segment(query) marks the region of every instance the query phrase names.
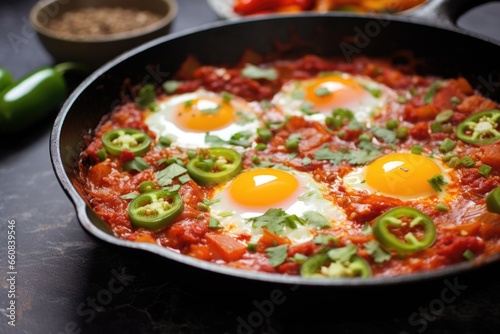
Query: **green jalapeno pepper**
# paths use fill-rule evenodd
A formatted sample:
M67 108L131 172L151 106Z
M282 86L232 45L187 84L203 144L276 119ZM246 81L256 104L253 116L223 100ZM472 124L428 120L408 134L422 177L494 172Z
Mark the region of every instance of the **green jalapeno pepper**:
M0 92L5 88L12 84L14 81L12 75L4 68L0 67Z
M471 115L458 125L456 135L459 139L467 143L476 144L489 144L500 140L500 131L499 126L500 114L500 110L487 110Z
M133 226L137 228L143 228L154 231L164 228L166 226L182 213L184 206L183 200L179 194L163 188L162 190L143 193L131 201L128 207L129 218Z
M65 99L66 95L66 84L63 76L66 71L75 69L80 70L86 70L83 65L76 63L62 63L52 67L44 67L3 88L0 94L0 132L5 133L11 133L33 124L45 117Z
M436 241L436 229L434 223L430 217L420 211L410 207L397 207L378 217L372 227L373 234L379 243L386 247L394 250L400 253L409 253L423 250L431 246ZM411 219L408 227L413 228L418 225L422 226L424 235L421 239L417 239L413 233L409 232L404 237L405 241L401 240L389 230L389 227L399 228L404 224L402 218Z
M241 172L242 168L242 160L238 152L227 148L208 148L210 149L203 150L196 156L187 163L186 168L191 178L200 185L208 186L227 182Z
M150 150L151 138L144 132L136 129L126 128L121 128L106 132L102 137L102 143L107 152L113 155L118 156L125 150L132 152L134 155L139 156L146 154Z
M500 186L498 187L497 187L489 193L486 197L486 202L487 210L490 212L500 214Z

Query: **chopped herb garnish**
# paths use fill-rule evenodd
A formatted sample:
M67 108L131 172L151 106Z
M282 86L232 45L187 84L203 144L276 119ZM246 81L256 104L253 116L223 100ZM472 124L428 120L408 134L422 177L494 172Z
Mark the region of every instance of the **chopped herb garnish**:
M159 142L162 146L167 147L169 147L172 143L172 138L168 136L160 136L159 138Z
M475 254L469 249L467 249L462 255L466 260L470 261L474 259L475 258Z
M273 247L269 247L266 249L266 253L268 257L270 265L274 267L276 267L284 263L287 257L288 245L285 244Z
M139 197L139 193L138 193L134 191L135 192L133 192L126 194L120 196L120 198L126 200L131 199L129 200L135 199L138 195Z
M449 109L447 109L442 111L435 117L435 121L439 123L444 123L449 121L453 115L453 110Z
M314 108L314 104L310 102L305 102L300 105L300 110L303 114L307 115L311 115L319 113L312 108Z
M376 149L363 148L359 150L356 150L344 152L336 151L338 152L332 152L326 145L319 150L315 152L314 157L317 160L328 160L334 164L338 164L342 161L346 161L350 164L355 165L363 165L368 163L374 160L381 155L380 150ZM361 143L365 143L372 144L365 141L360 143L361 148Z
M368 223L366 223L361 231L362 234L364 235L368 235L372 234L372 232L371 225Z
M404 139L408 137L409 133L409 128L405 126L401 126L396 129L395 134L396 138L400 139Z
M411 147L411 153L414 154L420 155L422 153L423 149L423 147L419 145L415 145Z
M381 140L387 143L392 143L396 142L396 134L392 131L384 127L376 127L372 129L372 132L376 138Z
M450 99L450 102L454 105L456 105L460 103L461 101L458 97L454 96Z
M308 157L304 157L302 160L302 164L305 166L309 165L310 164L312 160Z
M367 252L372 258L376 263L382 263L391 259L391 255L388 251L381 247L379 243L373 240L364 244L365 249Z
M220 95L224 102L228 103L232 101L233 95L230 93L225 91L220 94Z
M368 91L373 97L378 98L382 95L382 92L380 88L376 87L371 87L367 85L362 85L364 89Z
M262 128L257 128L257 136L260 140L264 142L268 142L272 137L272 133L269 129L260 127Z
M399 126L399 122L397 120L393 119L386 121L386 128L390 130L394 130L395 129Z
M473 159L468 156L467 156L460 158L460 163L463 167L470 168L474 167L476 163L475 162Z
M267 147L267 145L263 143L259 143L255 146L255 150L258 151L264 151Z
M241 73L243 77L254 79L261 79L274 80L278 78L278 72L273 68L261 68L257 66L250 64L246 64Z
M438 203L435 207L436 210L446 212L450 210L450 209L447 205L440 203Z
M208 223L208 228L214 230L222 229L223 228L220 223L219 220L213 217L210 217L209 224Z
M350 259L352 255L356 254L357 248L354 244L349 244L344 247L332 249L333 250L328 251L328 255L331 260L340 262L341 263L348 262Z
M135 157L133 160L125 162L123 165L123 170L128 171L135 171L140 172L150 168L150 166L143 158L139 157Z
M191 179L189 175L187 174L183 175L182 174L179 178L179 181L183 184L184 184L190 181Z
M319 87L315 89L314 94L319 97L323 97L332 94L332 93L327 87L323 86L319 86Z
M429 88L426 92L424 96L424 103L427 104L431 103L433 101L434 97L437 92L438 88L442 87L440 82L434 82Z
M236 113L237 119L235 123L239 125L244 125L252 122L256 120L255 116L250 113L246 113L242 111L236 111Z
M156 177L160 186L167 186L171 184L173 179L176 177L181 175L187 172L187 169L175 163L173 163L169 165L169 166L162 170L156 173Z
M448 138L445 138L441 144L439 148L439 151L442 153L446 153L452 151L456 146L456 142Z
M313 239L313 243L321 245L336 244L338 241L339 240L335 237L331 235L327 234L319 234Z
M492 169L492 167L488 165L484 164L478 168L478 173L486 178L488 177Z
M282 231L285 225L285 219L287 214L284 210L277 208L269 208L263 215L248 219L251 221L254 228L260 228L267 227L269 231L274 232L272 233L278 234Z
M303 218L306 224L307 224L318 229L321 229L331 227L331 223L321 214L315 211L307 211L303 213Z
M98 151L97 152L97 157L98 157L100 161L104 161L107 157L107 152L105 148L103 148Z
M141 109L149 109L152 111L156 111L158 107L159 106L155 103L156 95L155 88L153 84L147 84L140 88L137 96L135 100L136 105Z
M442 191L441 187L443 187L447 185L448 184L445 180L443 175L439 174L438 174L427 180L427 181L436 192L440 192Z
M287 139L285 143L285 147L288 149L293 150L298 148L299 143L301 139L301 135L296 133L292 133Z

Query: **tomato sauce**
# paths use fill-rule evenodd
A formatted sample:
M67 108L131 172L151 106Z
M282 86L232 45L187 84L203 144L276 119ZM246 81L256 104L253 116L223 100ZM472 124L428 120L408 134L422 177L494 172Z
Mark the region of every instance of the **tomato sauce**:
M357 254L369 264L373 276L396 276L431 270L470 260L463 256L467 252L479 259L500 251L500 216L485 211L485 196L500 185L500 144L470 145L458 140L455 134L456 126L468 116L479 111L499 108L498 104L475 92L465 78L446 79L419 76L406 67L399 67L385 60L359 58L351 63L309 55L293 60L275 60L264 65L275 68L279 76L274 80L244 78L240 67L224 68L209 66L183 67L176 95L202 89L218 93L226 92L250 101L270 101L287 81L313 78L324 72L340 71L366 77L389 88L399 100L388 100L383 112L370 119L371 127L395 119L408 131L404 137L387 143L368 128L343 126L339 129L299 116L284 117L273 105L262 114L261 119L283 124L275 128L265 150L259 151L253 146L246 148L242 155L244 169L255 167L255 158L311 174L315 181L326 187L322 196L344 210L345 220L333 222L331 227L314 233L333 237L329 247L337 248L352 244L357 245ZM132 194L137 195L139 185L145 181L152 181L160 188L156 173L164 169L163 159L175 158L185 164L189 161L188 149L159 146L157 136L144 122L151 112L138 107L134 101L127 100L113 110L95 130L82 155L78 172L86 196L93 209L113 230L117 237L133 241L154 243L188 256L245 270L260 271L286 275L300 275L303 261L322 250L325 245L312 240L292 245L289 239L265 229L257 243L252 246L251 235L227 233L222 229L209 227L211 214L199 204L214 194L214 187L197 185L192 179L184 183L174 178L169 186L179 185L178 191L184 203L184 210L171 224L157 231L133 227L127 210ZM319 151L327 149L331 152L345 152L358 149L362 134L369 135L371 144L380 147L380 155L409 150L420 145L423 154L445 156L438 148L446 137L457 143L452 152L458 157L468 156L476 162L473 167L453 166L447 191L446 210L435 209L441 200L437 195L412 199L362 191L352 191L343 178L357 168L367 166L369 162L352 164L345 160L336 163L315 158ZM395 249L384 249L390 258L384 260L374 257L364 245L377 240L370 230L377 218L391 209L403 206L410 206L429 216L435 224L436 240L429 248L399 255ZM132 128L142 130L154 139L150 149L142 158L150 167L141 171L124 171L124 165L136 157L126 150L119 156L107 155L104 160L98 156L103 147L101 136L108 131L120 128ZM276 265L270 264L269 249L281 245L286 247L286 260ZM434 131L436 117L444 110L453 110L453 115L445 122L447 128ZM294 133L302 138L292 155L286 147L287 140ZM402 240L409 231L420 237L423 232L418 229L393 229L392 233ZM492 168L487 177L477 172L482 164ZM440 82L432 98L426 97L431 85ZM157 90L158 97L167 98L173 93ZM263 140L256 138L256 145Z

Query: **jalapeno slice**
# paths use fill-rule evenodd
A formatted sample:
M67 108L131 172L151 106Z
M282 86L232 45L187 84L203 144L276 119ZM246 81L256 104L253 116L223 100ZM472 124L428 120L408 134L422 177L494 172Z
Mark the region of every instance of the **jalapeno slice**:
M476 144L489 144L500 140L500 130L499 126L500 114L500 110L489 110L485 111L479 112L468 117L458 125L456 134L459 139L467 143Z
M143 193L131 201L128 207L129 218L133 226L137 228L143 228L154 231L164 228L166 226L182 213L184 206L183 200L177 192L173 192L163 188L162 190Z
M498 187L497 187L489 193L486 197L486 202L487 210L490 212L500 214L500 186Z
M186 166L188 173L192 179L200 185L209 186L227 182L241 172L242 168L242 160L238 152L227 148L208 148L210 149L201 150L195 157L190 160Z
M145 154L150 150L151 138L144 132L136 129L126 128L121 128L106 132L102 137L102 143L107 152L116 156L120 155L123 150L132 151L137 157Z
M400 253L409 253L423 250L431 246L436 241L436 229L433 220L425 214L418 210L410 207L397 207L378 217L372 227L373 234L379 243L386 247L394 250ZM423 227L423 237L419 239L411 232L407 233L404 237L404 241L400 239L389 230L389 227L399 228L404 224L403 218L409 221L409 227L413 228L419 225Z

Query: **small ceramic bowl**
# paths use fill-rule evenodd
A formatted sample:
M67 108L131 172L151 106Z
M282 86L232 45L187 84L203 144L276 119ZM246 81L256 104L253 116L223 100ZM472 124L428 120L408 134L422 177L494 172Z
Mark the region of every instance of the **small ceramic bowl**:
M177 15L178 8L176 0L95 0L47 0L36 3L30 13L30 21L42 44L57 62L68 61L74 61L83 63L95 68L122 53L157 37L169 34L172 23ZM78 10L89 7L105 7L131 8L141 11L148 11L160 15L161 18L145 26L124 32L119 32L108 34L100 34L86 37L74 36L66 36L50 28L51 21L60 18L65 12Z

